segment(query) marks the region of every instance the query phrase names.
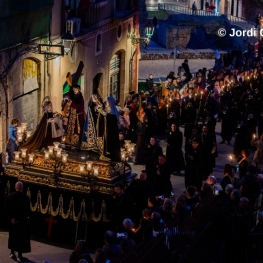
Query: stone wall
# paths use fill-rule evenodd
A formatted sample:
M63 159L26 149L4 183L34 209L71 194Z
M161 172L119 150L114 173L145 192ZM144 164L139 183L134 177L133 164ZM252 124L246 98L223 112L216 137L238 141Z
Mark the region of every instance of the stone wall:
M198 53L188 52L181 52L178 56L177 58L180 59L214 59L215 55L215 53L213 52L202 52ZM141 53L141 60L163 60L174 59L174 58L173 54L167 54L149 53Z
M210 48L233 48L233 39L227 35L231 32L231 25L229 21L225 15L217 16L196 16L181 14L178 15L170 15L167 20L159 24L157 29L158 35L157 39L157 43L168 49L172 49L177 46L185 48L201 49ZM227 33L225 37L219 37L217 33L219 28L224 28Z

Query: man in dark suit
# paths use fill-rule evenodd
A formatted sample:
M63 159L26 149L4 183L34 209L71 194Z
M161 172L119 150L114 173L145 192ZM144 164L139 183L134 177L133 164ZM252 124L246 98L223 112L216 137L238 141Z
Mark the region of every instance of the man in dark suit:
M26 262L29 260L21 255L23 253L27 253L31 252L30 239L30 230L29 232L30 226L29 222L30 206L30 201L28 196L23 193L23 183L18 181L15 186L15 192L10 194L7 198L5 202L5 213L7 218L9 222L9 234L8 247L11 251L9 258L16 259L15 251L19 252L17 260L19 262Z
M157 144L157 140L156 138L152 136L150 139L150 143L147 148L146 153L146 158L145 156L146 162L146 171L148 176L148 180L151 182L153 182L153 180L154 174L156 170L156 166L158 163L158 157L163 154L162 148Z
M136 207L136 214L138 219L140 218L142 213L143 209L147 208L148 203L148 199L149 197L154 195L153 185L147 180L147 174L146 170L142 170L140 174L139 179L134 179L128 187L127 190L131 195L135 203Z
M114 187L114 193L112 199L112 221L115 226L122 225L123 220L126 218L133 218L134 216L134 203L130 194L124 192L124 187L121 183L117 183Z
M170 179L170 178L172 171L171 165L166 161L166 157L164 155L160 155L158 158L158 163L156 169L157 169L155 175L155 194L158 195L162 195L166 198L170 198L172 189L172 185Z

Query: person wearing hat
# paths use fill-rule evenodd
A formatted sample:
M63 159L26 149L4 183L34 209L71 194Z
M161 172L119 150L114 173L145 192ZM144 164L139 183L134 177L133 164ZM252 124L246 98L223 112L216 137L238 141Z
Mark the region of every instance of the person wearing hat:
M78 85L73 85L75 86L71 87L69 93L70 101L68 102L70 107L70 111L69 115L68 126L65 135L65 144L70 145L73 147L80 147L82 136L84 124L84 100L81 91L81 87Z
M194 137L191 142L191 146L186 149L185 156L186 165L185 174L185 187L191 186L195 186L196 187L198 191L200 191L202 184L202 151L199 138L195 137Z

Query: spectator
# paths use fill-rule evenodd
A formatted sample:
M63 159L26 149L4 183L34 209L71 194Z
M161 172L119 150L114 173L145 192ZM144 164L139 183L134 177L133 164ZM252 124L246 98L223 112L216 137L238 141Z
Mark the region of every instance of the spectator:
M110 263L110 262L106 257L104 250L99 248L99 249L96 250L95 255L95 262L93 263Z
M228 164L225 164L224 169L224 176L220 184L223 190L224 191L225 191L225 187L229 184L234 184L234 176L233 172L232 165Z
M89 261L87 262L89 263L93 263L93 262L92 258L91 258L86 245L86 241L84 240L79 240L76 245L75 248L70 257L69 260L70 263L77 263L82 259Z
M18 259L17 257L18 262L26 262L29 260L21 255L23 253L27 253L31 252L30 237L30 225L29 221L30 209L30 201L28 196L23 193L24 186L22 182L18 181L15 185L15 192L10 194L7 198L4 206L5 210L5 214L7 218L9 225L9 234L8 247L11 251L10 254L10 258L16 259L15 251L19 252L18 253Z
M147 180L147 172L144 170L142 170L139 176L139 179L134 179L130 184L127 189L127 190L131 195L135 203L136 209L136 216L141 216L141 213L143 209L147 207L148 202L148 198L154 194L154 191L152 183Z
M197 15L197 7L195 1L192 5L192 15Z
M105 245L103 247L104 252L107 259L111 260L117 256L120 252L120 245L116 243L116 233L112 231L107 231L104 236L104 241Z
M172 185L170 179L170 178L172 171L171 165L166 161L166 157L164 155L160 155L158 158L158 163L156 167L155 180L154 178L155 183L154 184L155 190L155 194L160 195L164 195L164 197L166 197L170 198L172 189Z
M246 197L250 200L250 204L253 205L261 193L261 185L260 181L257 177L257 170L255 166L251 165L248 169L248 173L239 181L239 185L241 190L241 193L242 197Z
M153 89L153 83L154 85L153 78L153 74L150 74L148 78L146 80L146 91L147 91L151 92Z
M256 21L256 26L254 27L258 28L260 26L261 14L259 14L256 16L255 23Z
M158 20L156 16L154 16L152 20L153 26L156 27L158 23Z
M17 136L17 127L19 123L19 121L18 119L13 119L11 122L10 126L9 124L9 130L8 134L9 138L7 144L6 150L8 154L8 162L10 163L14 161L14 151L17 151L19 144Z
M134 211L134 203L130 194L124 192L124 187L121 183L117 183L114 187L114 192L112 200L112 222L116 225L114 226L121 225L123 221L126 217L132 218L130 217L133 217Z

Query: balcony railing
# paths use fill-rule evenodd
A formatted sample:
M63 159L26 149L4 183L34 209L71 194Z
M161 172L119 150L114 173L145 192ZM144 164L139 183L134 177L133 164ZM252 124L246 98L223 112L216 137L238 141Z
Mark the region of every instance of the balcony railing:
M117 18L125 18L132 15L134 12L135 11L129 10L126 10L122 11L115 11L114 13L114 17Z

